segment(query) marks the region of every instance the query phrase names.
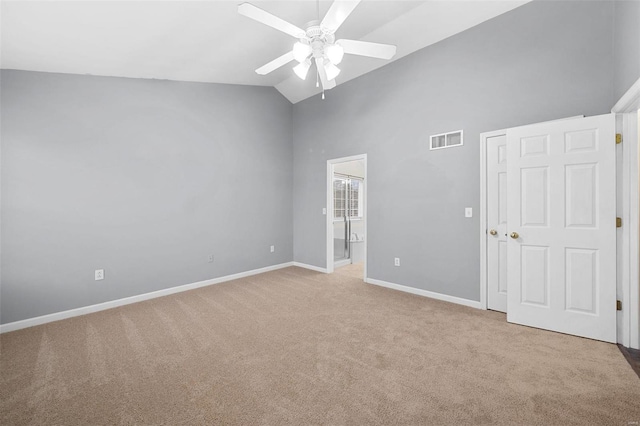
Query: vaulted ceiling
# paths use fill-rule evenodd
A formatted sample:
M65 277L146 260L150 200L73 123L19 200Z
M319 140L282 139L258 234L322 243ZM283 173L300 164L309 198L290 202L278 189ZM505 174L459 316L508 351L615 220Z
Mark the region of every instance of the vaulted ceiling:
M257 75L254 70L290 50L295 40L289 36L238 14L237 7L243 0L232 1L1 1L1 68L9 69L125 77L268 86L273 86L294 104L319 92L312 77L302 82L292 71L295 61L266 76ZM397 53L392 61L524 4L529 0L513 1L389 1L363 0L337 32L337 37L398 45ZM275 1L249 0L255 5L300 27L317 18L317 2L303 0ZM339 67L343 70L336 80L338 85L385 65L390 61L347 55ZM332 1L321 0L319 5L320 17L324 16Z

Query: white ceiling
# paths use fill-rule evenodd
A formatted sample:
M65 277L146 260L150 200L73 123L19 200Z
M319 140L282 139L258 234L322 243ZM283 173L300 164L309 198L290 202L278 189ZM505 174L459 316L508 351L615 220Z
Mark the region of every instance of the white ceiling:
M269 86L273 86L294 104L319 92L312 77L303 82L292 73L294 62L266 76L257 75L254 70L291 49L295 40L289 36L238 14L237 5L245 1L11 1L2 0L0 4L1 50L0 66L4 69L12 69L94 75ZM408 1L363 0L337 33L337 37L392 44L398 47L394 60L520 6L530 0ZM316 2L303 0L275 1L249 0L255 5L300 27L316 18ZM382 66L391 61L347 55L340 66L342 71L336 80L338 85ZM321 0L320 13L323 17L332 1Z

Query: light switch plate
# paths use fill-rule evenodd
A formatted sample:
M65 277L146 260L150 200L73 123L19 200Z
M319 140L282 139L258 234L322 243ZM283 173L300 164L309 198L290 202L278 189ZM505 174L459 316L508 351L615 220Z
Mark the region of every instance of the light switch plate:
M471 207L467 207L466 209L465 207L465 217L467 218L471 218L473 216L472 209Z
M327 214L327 209L325 208L322 209L322 214L325 215Z

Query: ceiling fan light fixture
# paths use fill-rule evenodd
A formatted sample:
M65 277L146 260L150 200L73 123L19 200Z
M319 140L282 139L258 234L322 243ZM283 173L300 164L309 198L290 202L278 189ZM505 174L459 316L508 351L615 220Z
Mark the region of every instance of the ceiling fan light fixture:
M303 63L311 53L312 49L310 45L300 42L296 42L293 47L293 53L294 59L300 63Z
M344 54L344 49L341 45L337 44L333 44L331 45L327 45L325 52L327 57L331 62L332 64L336 65L340 64L343 58Z
M329 81L334 80L339 74L341 70L332 63L327 61L324 65L325 70L327 79Z
M298 77L303 80L305 80L311 65L311 62L307 59L305 60L294 67L293 70Z
M335 34L346 19L362 0L333 0L324 18L320 19L318 0L316 9L318 19L307 23L305 30L249 3L243 3L238 6L238 13L289 35L296 39L292 49L256 70L258 74L265 75L295 60L300 63L292 68L297 76L305 80L311 66L315 63L316 78L316 87L321 86L323 91L332 89L337 85L335 78L340 74L340 70L336 65L340 64L346 54L389 60L396 54L396 46L385 44L346 39L336 39Z

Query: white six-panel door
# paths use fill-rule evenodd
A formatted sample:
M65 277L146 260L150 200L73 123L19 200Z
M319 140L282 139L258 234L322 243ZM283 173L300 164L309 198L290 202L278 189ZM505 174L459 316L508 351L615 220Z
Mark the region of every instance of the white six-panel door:
M552 122L515 128L507 130L507 214L509 219L507 245L507 321L516 323L611 342L616 342L616 250L615 119L613 114Z
M487 138L487 224L488 228L487 243L487 308L503 312L507 311L507 185L507 148L506 135L499 135Z

